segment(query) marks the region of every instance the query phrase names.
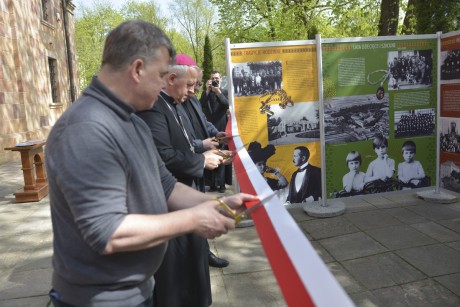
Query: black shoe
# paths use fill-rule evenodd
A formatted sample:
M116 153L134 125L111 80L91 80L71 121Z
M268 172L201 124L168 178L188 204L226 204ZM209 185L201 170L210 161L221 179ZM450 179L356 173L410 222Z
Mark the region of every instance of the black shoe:
M208 253L208 258L209 266L220 268L226 267L229 265L229 261L226 260L218 257L210 251Z
M220 193L224 193L226 191L226 187L225 186L221 186L220 188L219 186L218 192Z
M209 192L212 192L217 191L217 187L215 186L210 186Z

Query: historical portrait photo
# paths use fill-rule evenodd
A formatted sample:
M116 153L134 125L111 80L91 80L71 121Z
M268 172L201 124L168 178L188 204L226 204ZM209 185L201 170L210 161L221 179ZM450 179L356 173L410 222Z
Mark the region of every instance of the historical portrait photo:
M460 81L460 50L458 49L456 50L450 50L441 52L441 81L451 81L455 80Z

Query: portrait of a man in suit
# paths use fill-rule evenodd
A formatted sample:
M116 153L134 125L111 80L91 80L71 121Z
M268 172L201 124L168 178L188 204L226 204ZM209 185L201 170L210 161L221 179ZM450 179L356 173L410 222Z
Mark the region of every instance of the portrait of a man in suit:
M294 149L293 160L294 165L299 168L292 175L289 187L289 193L287 198L287 202L292 203L302 203L315 201L319 200L322 194L321 189L321 168L314 166L308 162L310 156L310 152L308 148L304 146L299 146Z

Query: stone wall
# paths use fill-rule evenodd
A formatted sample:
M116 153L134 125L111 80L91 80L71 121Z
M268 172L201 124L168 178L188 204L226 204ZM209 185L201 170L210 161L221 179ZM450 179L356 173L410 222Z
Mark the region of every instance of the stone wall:
M71 85L67 52L64 12L67 18L67 24L74 83L74 93L78 93L78 82L74 27L74 4L69 0L0 0L0 7L0 164L20 158L18 153L4 150L5 147L10 147L20 142L32 139L45 139L56 120L71 103ZM52 95L49 59L55 62L56 71L55 84L56 94L54 100ZM46 20L43 14L43 7L47 9Z

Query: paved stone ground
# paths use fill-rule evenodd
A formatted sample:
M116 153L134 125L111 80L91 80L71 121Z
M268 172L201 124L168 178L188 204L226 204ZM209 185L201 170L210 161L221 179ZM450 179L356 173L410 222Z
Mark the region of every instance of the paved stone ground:
M328 218L314 218L307 215L302 208L293 208L289 211L322 258L357 306L460 306L460 203L448 204L437 204L418 199L411 191L402 193L388 194L363 198L344 199L347 210L342 216ZM22 187L22 175L19 161L0 165L0 306L46 306L49 301L46 293L50 290L52 243L52 232L49 214L48 196L39 202L16 204L12 193ZM228 259L231 265L222 269L211 268L211 277L214 306L220 307L245 306L286 306L263 250L254 227L238 228L227 235L210 242L211 248L220 256ZM230 186L226 194L233 192Z

